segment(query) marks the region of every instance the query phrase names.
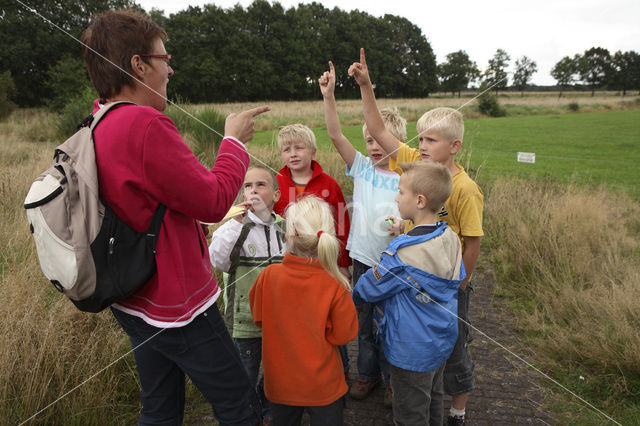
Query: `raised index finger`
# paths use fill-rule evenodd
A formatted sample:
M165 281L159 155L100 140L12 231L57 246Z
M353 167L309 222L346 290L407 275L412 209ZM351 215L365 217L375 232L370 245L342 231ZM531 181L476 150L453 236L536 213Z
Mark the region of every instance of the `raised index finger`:
M335 71L334 66L332 62L333 61L329 61L330 74L335 75Z
M246 113L252 116L253 117L255 117L265 112L267 112L271 110L270 106L265 105L263 106L257 107L246 111Z
M361 48L360 51L360 62L362 65L366 65L366 62L364 48Z

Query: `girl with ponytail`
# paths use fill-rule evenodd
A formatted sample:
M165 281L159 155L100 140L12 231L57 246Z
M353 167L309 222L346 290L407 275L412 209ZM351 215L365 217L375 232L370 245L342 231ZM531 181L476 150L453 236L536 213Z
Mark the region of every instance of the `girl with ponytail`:
M252 314L255 324L263 329L263 362L265 393L271 405L274 424L299 424L304 410L308 411L313 425L315 419L327 424L343 424L344 395L349 390L344 378L343 365L337 347L355 339L357 332L357 315L350 293L350 283L340 272L337 263L340 245L335 235L334 219L329 205L318 198L309 195L289 206L286 212L287 252L281 264L270 265L258 277L249 295Z

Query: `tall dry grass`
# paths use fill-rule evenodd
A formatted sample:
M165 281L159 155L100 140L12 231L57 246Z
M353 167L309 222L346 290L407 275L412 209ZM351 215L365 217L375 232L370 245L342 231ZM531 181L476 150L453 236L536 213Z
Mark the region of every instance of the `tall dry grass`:
M533 113L567 113L569 103L578 103L582 112L590 112L625 108L633 105L640 96L630 95L623 98L615 92L603 92L593 97L584 92L565 92L562 98L558 98L557 93L549 92L529 92L523 97L516 93L501 93L498 99L501 105L519 115ZM295 122L302 122L313 128L325 126L322 98L315 101L275 102L268 101L260 102L206 104L213 107L225 115L266 104L270 105L272 109L269 113L258 116L255 127L259 130L269 130ZM476 118L482 116L477 107L477 100L472 99L478 94L474 92L467 92L460 98L436 94L428 98L389 99L381 98L377 100L378 108L397 107L401 115L409 121L416 121L425 111L441 106L460 108L466 118ZM338 100L337 105L342 125L361 125L363 120L361 99ZM195 109L204 107L204 105L198 105Z
M33 179L50 164L55 144L31 141L48 138L48 128L41 123L50 117L45 113L19 111L7 122L0 123L0 264L1 271L0 292L0 424L17 424L26 420L65 393L80 385L93 374L130 350L127 338L117 325L109 312L93 315L79 313L72 304L57 292L41 273L23 206L24 197ZM139 405L133 358L129 356L88 382L29 422L33 424L125 424L133 422Z
M486 233L489 237L492 261L508 292L515 296L522 307L522 324L529 333L541 359L553 359L563 369L579 367L593 373L595 382L611 391L613 398L630 397L640 382L640 248L640 203L623 194L609 192L604 189L589 190L575 186L560 187L547 183L499 179L486 192Z

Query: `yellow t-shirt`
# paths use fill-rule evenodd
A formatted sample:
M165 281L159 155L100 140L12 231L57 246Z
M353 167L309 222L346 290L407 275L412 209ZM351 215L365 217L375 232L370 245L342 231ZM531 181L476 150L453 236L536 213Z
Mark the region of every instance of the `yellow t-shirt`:
M460 238L462 245L462 252L464 253L464 236L483 236L482 219L484 199L482 190L468 175L460 164L454 163L459 170L453 177L453 188L452 193L441 210L438 214L438 220L447 222L449 226ZM402 171L397 165L403 162L422 161L418 150L401 143L397 152L397 159L390 158L389 169L401 175ZM407 221L404 232L409 232L414 226L412 222Z
M475 237L484 235L482 228L482 222L484 198L481 188L468 176L463 167L456 163L455 166L460 170L453 177L453 188L451 196L447 200L443 208L438 214L438 220L447 222L450 228L457 234L461 241L462 245L462 251L464 254L464 236Z
M418 149L414 148L410 148L406 143L401 143L396 153L398 158L394 159L390 156L389 163L389 169L399 174L402 174L402 170L398 166L399 163L408 162L421 161L421 157Z

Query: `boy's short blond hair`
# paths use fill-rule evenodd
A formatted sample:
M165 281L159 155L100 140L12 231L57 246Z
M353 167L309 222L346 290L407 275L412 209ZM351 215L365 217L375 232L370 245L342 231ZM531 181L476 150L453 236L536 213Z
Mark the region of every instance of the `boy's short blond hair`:
M383 108L380 112L381 117L384 124L387 130L401 142L406 142L406 121L398 112L397 108ZM366 122L363 126L363 137L367 129Z
M316 139L314 134L310 128L305 125L299 123L283 126L277 136L278 146L280 150L287 146L297 142L302 142L307 146L313 150L316 150Z
M406 176L410 180L409 185L414 194L423 195L427 198L427 207L431 212L436 213L441 210L442 207L451 194L453 185L451 174L447 167L440 163L428 161L423 161L419 162L411 162L398 164L403 172L402 176Z
M463 115L459 111L452 108L442 107L438 107L423 114L417 122L416 127L419 135L429 131L434 131L439 133L450 141L458 139L462 142L464 131Z

